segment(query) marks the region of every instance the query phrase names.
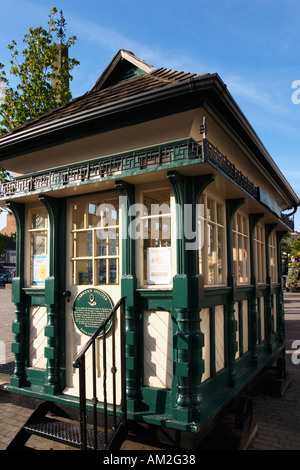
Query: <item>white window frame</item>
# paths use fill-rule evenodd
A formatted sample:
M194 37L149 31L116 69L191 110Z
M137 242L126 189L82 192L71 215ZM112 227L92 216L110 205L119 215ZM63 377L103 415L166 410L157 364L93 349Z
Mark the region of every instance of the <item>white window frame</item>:
M278 278L277 259L277 247L276 232L272 232L269 237L269 242L268 246L269 252L269 265L270 263L269 270L271 279L275 282L278 282Z
M262 283L266 282L266 265L265 242L265 228L263 223L259 223L255 226L254 233L253 241L254 247L255 271L255 275L258 283Z
M216 198L208 192L204 191L202 194L198 202L201 208L198 216L199 230L199 273L203 275L204 279L204 284L208 286L215 286L226 285L226 278L227 274L226 263L226 215L224 202ZM212 258L210 263L208 249L211 244L211 239L213 244L211 254ZM220 232L221 246L219 250L218 246L218 238ZM210 213L209 205L213 206L212 215ZM221 212L221 218L218 217L218 206ZM211 233L213 237L209 237Z
M28 250L29 256L27 260L28 261L27 278L29 280L28 284L32 286L43 286L46 278L48 274L49 266L49 219L47 209L43 206L29 206L27 212L28 242ZM39 255L33 252L33 236L44 233L45 235L45 249L44 253ZM32 218L33 214L37 214L40 213L45 216L46 223L44 227L37 228L32 226ZM33 271L35 274L33 277ZM39 276L38 270L40 272Z
M71 269L71 275L70 284L75 286L80 285L106 286L119 285L120 281L120 218L119 195L95 194L70 200L69 204L70 216L70 241L71 251L70 255ZM103 219L99 218L100 224L95 226L89 226L89 206L96 203L111 205L115 206L115 201L118 201L118 216L116 224L106 225L102 224ZM85 234L91 234L91 253L87 253L83 256L76 256L76 235ZM77 263L82 261L91 262L92 268L92 282L79 282L79 274L77 271ZM83 228L73 228L73 208L76 204L80 204L84 205L83 218ZM97 234L98 232L107 235L103 240L103 245L107 250L114 245L117 249L117 253L112 255L108 253L102 255L97 253L100 243ZM102 259L106 261L106 282L99 283L99 263ZM110 260L116 260L116 282L110 282ZM109 233L115 232L117 236L117 243L110 244L109 239Z
M241 211L237 211L234 215L232 225L233 259L233 272L236 277L237 284L250 284L250 262L249 239L249 216Z

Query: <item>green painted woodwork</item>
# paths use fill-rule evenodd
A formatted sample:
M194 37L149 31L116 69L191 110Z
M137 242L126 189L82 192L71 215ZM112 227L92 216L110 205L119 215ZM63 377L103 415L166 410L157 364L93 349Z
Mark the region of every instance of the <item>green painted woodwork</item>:
M280 344L285 345L285 333L284 310L284 297L283 293L282 272L282 264L281 259L282 255L281 254L282 250L281 248L281 244L283 237L289 232L283 231L279 232L276 232L277 246L278 273L278 277L281 282L280 291L278 296L277 309L278 330L279 334L279 340Z
M65 259L65 241L66 205L64 199L55 199L48 196L39 196L47 210L49 218L49 275L45 281L45 302L47 309L47 325L45 329L45 334L47 338L47 345L45 348L44 353L47 360L47 379L44 388L46 393L54 395L62 391L65 379L62 375L62 371L65 370L65 341L64 337L65 327L65 308L63 296L63 292L65 289L65 263L60 261Z
M235 309L234 305L236 300L236 295L237 287L233 269L233 252L232 229L233 216L241 205L245 203L244 197L239 199L226 200L226 216L227 238L227 273L228 285L231 289L231 293L228 297L227 306L227 316L226 323L227 329L225 335L226 340L228 344L227 355L229 374L229 382L232 387L235 387L236 383L236 362L235 358L238 348L236 338L237 326L237 322L235 318Z
M265 224L265 236L266 258L266 280L268 287L266 298L266 328L267 342L268 352L272 353L274 345L274 318L272 314L273 306L272 283L272 279L270 273L270 263L269 242L270 236L274 229L276 228L277 224ZM274 281L277 282L277 280Z
M27 355L27 312L26 301L23 289L24 285L24 254L25 209L23 204L12 202L8 202L7 205L14 215L16 222L16 274L12 281L12 301L15 305L15 319L13 323L12 330L14 334L14 338L12 344L12 351L15 356L15 367L14 372L11 378L11 383L13 386L20 387L26 385L27 381L25 368Z
M141 346L138 324L138 317L135 294L136 290L135 261L135 246L134 239L128 235L128 230L133 217L128 216L129 211L129 207L135 203L135 187L124 181L118 180L115 184L116 189L120 191L121 196L122 229L123 231L121 235L122 243L122 262L121 285L121 296L126 297L125 306L125 319L126 339L130 339L126 346L126 385L127 409L129 413L135 412L141 408L141 385L142 381L139 367L138 366L139 351Z
M204 340L200 325L200 303L202 291L199 287L198 258L198 250L186 250L186 244L193 241L186 238L184 227L186 213L191 207L192 221L192 231L194 231L197 223L196 214L196 205L202 192L214 179L214 175L210 174L195 177L182 175L175 172L168 172L168 178L173 188L177 208L182 208L176 212L176 224L178 232L176 244L177 266L177 273L173 279L173 298L172 313L177 329L173 340L174 344L174 373L177 383L177 397L172 409L172 415L174 419L188 422L194 420L199 420L202 412L201 379L204 369L204 363L202 357L202 351Z
M253 366L257 366L258 356L257 348L258 334L258 310L257 306L258 290L258 284L257 279L255 275L255 264L254 241L254 234L255 228L259 221L262 220L265 214L260 213L256 214L249 214L249 234L250 256L250 273L251 285L253 285L253 291L250 300L250 334L251 336L250 341L252 358L252 362Z

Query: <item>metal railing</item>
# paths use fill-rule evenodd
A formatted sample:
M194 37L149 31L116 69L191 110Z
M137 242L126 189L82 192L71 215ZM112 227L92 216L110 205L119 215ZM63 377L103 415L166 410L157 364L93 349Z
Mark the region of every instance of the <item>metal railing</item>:
M93 421L93 443L92 448L95 450L99 449L98 416L98 405L96 375L96 340L100 335L103 342L103 420L104 431L100 432L106 449L121 420L126 419L126 397L125 374L125 297L122 297L112 309L108 316L91 337L73 361L73 366L79 369L79 388L80 410L80 422L81 450L87 450L88 446L87 441L87 408L86 385L86 354L91 347L92 349L92 381L93 395L92 399ZM121 407L120 412L117 417L116 390L117 390L116 377L117 372L116 359L116 317L118 309L120 309L120 341L121 389ZM110 412L112 415L112 427L110 432L108 426L107 376L108 373L106 339L107 341L107 328L110 323L109 334L111 334L112 346L112 362L110 372L112 375L112 403L110 407Z

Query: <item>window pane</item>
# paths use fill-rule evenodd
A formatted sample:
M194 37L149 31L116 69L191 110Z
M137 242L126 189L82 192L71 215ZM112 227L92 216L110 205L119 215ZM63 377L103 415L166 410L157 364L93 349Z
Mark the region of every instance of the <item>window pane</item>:
M98 283L101 284L106 284L107 282L107 274L106 269L107 261L106 259L102 259L98 261Z
M224 273L223 268L223 251L224 253L223 246L223 229L221 228L217 228L217 284L221 284L224 282L223 277Z
M96 256L106 256L107 254L107 231L105 230L97 230L95 233L96 237L96 241L97 247Z
M224 261L224 257L225 213L224 205L209 197L204 193L200 198L198 204L201 208L198 215L199 266L199 273L203 275L205 284L208 285L216 285L224 283L226 267Z
M170 257L170 250L165 249L171 246L171 226L170 203L170 189L151 191L143 194L143 204L145 208L143 216L141 237L143 246L143 280L145 284L168 284L171 282Z
M170 193L169 189L158 191L153 191L143 194L143 203L146 207L148 216L153 215L160 214L158 213L165 214L170 214Z
M92 260L82 260L78 261L79 260L75 261L74 284L83 285L93 284Z
M31 227L33 229L43 229L47 228L47 218L46 211L45 213L42 209L37 213L32 212Z
M72 230L73 248L72 246L73 280L74 284L103 284L118 283L118 260L108 258L119 256L119 228L118 230L119 216L118 199L106 201L93 200L86 203L72 204Z
M90 257L93 255L92 242L92 232L90 231L85 231L83 232L77 232L73 234L73 257Z
M118 260L116 259L110 259L109 262L109 282L110 284L114 284L117 283L118 274L117 271L117 266Z
M31 235L32 247L32 255L39 255L46 254L47 252L47 236L46 232L40 232L36 233L32 233Z
M85 227L84 226L85 204L74 204L72 207L72 229L75 230L82 229Z
M224 213L223 206L217 203L217 223L221 225L224 225Z
M211 199L207 199L207 219L213 221L215 221L214 206L214 201Z

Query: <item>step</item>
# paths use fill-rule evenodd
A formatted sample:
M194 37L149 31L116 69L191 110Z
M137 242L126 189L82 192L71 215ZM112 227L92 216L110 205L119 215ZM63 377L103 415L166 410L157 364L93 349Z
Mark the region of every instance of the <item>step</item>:
M80 425L79 424L52 418L45 417L37 422L27 423L22 427L26 432L48 439L63 443L77 448L81 447ZM94 430L88 427L86 432L87 446L88 450L94 449ZM101 431L97 431L97 450L105 449L105 435Z

